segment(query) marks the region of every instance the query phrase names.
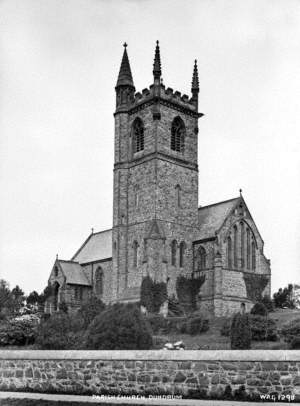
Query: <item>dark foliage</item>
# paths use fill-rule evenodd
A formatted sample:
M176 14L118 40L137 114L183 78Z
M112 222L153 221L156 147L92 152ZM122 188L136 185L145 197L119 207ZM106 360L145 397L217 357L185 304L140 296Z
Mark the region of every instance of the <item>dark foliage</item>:
M12 319L4 322L0 325L0 346L15 345L25 345L34 343L36 337L37 327L37 320L27 320L29 319L22 320L18 320Z
M299 336L295 336L290 343L290 349L295 349L300 350L300 334Z
M166 283L162 282L156 282L152 280L148 275L142 281L140 295L140 304L146 308L149 313L155 313L159 312L161 306L164 302L168 300Z
M81 320L75 316L67 314L63 312L59 312L52 315L46 320L41 322L38 328L38 332L36 342L41 349L55 349L59 350L68 349L76 349L82 339L83 331L83 326Z
M232 321L231 318L226 318L223 323L220 330L220 334L223 336L229 337L230 336L231 326Z
M251 314L256 315L266 316L268 313L268 311L264 304L260 302L257 302L252 308L250 312Z
M88 349L111 350L150 349L152 345L152 338L150 328L145 318L141 313L139 309L136 305L130 305L114 304L93 320L88 329L85 341L85 347Z
M67 304L63 301L64 302L60 302L59 305L59 311L64 313L68 313L68 308Z
M91 322L105 310L105 305L100 299L93 295L89 299L84 302L78 311L77 314L82 320L83 322L84 328L87 328Z
M194 316L190 318L189 318L186 324L186 332L191 335L194 335L199 334L205 332L209 329L209 323L208 319L206 319L200 316Z
M292 298L292 294L293 286L294 285L290 284L288 286L283 289L281 288L273 295L275 307L280 308L286 308L284 307L290 308L294 308L294 304Z
M283 325L282 330L281 328L281 333L284 337L286 342L291 342L295 337L299 337L300 335L300 318L296 319L295 319Z
M266 287L269 281L269 279L267 276L263 275L246 273L243 276L245 282L247 294L248 299L249 299L254 302L260 302L262 299L262 293Z
M279 338L275 321L265 316L263 316L256 314L252 314L250 318L251 326L251 330L252 340L257 341L277 341L278 339Z
M272 299L267 295L264 295L261 301L265 306L267 308L268 312L273 312L274 310L274 303Z
M197 297L199 293L201 287L205 281L205 275L203 275L199 278L188 278L183 276L179 276L176 281L176 291L179 302L183 307L185 311L189 313L196 310L197 304Z
M39 295L36 291L32 291L28 296L26 299L27 306L28 305L37 305L39 301Z
M251 349L251 332L250 319L248 314L236 313L233 317L231 325L230 337L231 341L231 349Z
M172 295L172 296L168 298L168 315L172 317L173 316L184 316L186 315L185 311L183 307L179 302L179 300L174 296L176 295Z

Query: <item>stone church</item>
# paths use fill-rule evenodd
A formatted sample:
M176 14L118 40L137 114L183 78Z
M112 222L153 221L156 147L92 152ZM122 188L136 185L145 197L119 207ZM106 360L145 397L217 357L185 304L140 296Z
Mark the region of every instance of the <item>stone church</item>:
M215 315L228 315L238 310L243 301L248 311L255 301L251 295L252 285L246 282L252 279L260 286L263 279L262 293L270 295L270 262L264 255L264 242L241 193L236 197L206 206L198 206L198 139L199 135L198 122L202 115L198 109L199 85L197 63L194 64L190 97L165 86L162 80L160 49L157 41L153 67L153 84L136 93L125 43L120 70L115 89L116 95L114 150L113 216L112 229L91 233L69 261L56 258L49 279L54 293L46 303L46 312L52 312L58 309L60 302L65 302L69 308L75 309L93 293L106 303L139 301L141 282L148 274L154 281L165 282L169 296L176 295L176 281L179 276L195 278L205 275L205 281L199 292L198 307Z

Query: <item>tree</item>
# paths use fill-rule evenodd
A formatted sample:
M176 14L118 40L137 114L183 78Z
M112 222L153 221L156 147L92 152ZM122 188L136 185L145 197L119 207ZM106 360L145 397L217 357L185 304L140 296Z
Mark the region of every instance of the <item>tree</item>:
M290 284L288 286L283 289L281 288L273 295L275 307L280 308L288 307L289 308L294 308L294 304L292 298L293 286L294 285Z
M8 282L7 282L3 279L1 279L0 282L0 319L6 319L11 314L12 304L12 297Z
M25 297L23 290L17 285L13 288L11 292L12 300L12 310L14 314L18 314L20 310L24 305Z
M32 291L28 296L26 300L26 304L29 305L37 306L36 305L38 304L39 300L39 295L36 291Z

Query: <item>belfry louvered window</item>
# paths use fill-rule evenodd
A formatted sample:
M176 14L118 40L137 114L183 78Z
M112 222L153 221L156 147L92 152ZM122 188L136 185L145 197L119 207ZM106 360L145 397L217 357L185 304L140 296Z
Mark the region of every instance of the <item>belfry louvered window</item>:
M134 153L145 150L144 149L144 128L142 120L140 118L136 118L133 123L132 132L133 151Z
M176 117L173 121L172 123L171 132L171 149L178 152L184 152L185 132L185 126L182 119L180 117Z

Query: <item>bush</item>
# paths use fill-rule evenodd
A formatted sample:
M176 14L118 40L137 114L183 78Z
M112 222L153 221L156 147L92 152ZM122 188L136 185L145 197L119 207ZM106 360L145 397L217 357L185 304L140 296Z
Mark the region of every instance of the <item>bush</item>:
M277 341L278 339L277 328L275 321L266 317L267 316L255 315L251 315L250 322L251 320L251 330L252 340L257 341Z
M272 299L267 295L266 295L262 298L261 303L263 303L268 311L269 312L273 312L274 310L274 304Z
M158 314L150 314L146 316L146 318L150 326L153 333L153 334L164 333L167 327L167 320L162 315Z
M89 299L84 302L78 311L77 314L82 320L85 329L86 328L87 328L91 322L105 310L105 305L100 299L93 295Z
M126 305L120 304L114 304L93 320L88 329L85 341L85 347L89 349L108 350L150 349L152 345L152 339L150 327L145 318L141 313L139 308L135 305L130 304Z
M41 322L39 326L38 331L36 342L41 349L75 349L79 346L82 339L83 331L83 325L80 319L72 315L67 314L63 312L59 312L52 315L46 320Z
M194 316L189 319L188 320L186 324L186 332L191 335L194 335L199 334L205 332L209 329L209 321L200 316Z
M296 319L295 319L283 325L281 332L285 339L285 341L290 342L296 337L300 336L300 318Z
M297 336L293 338L290 344L290 349L298 349L299 351L300 347L300 336Z
M140 295L140 304L146 308L148 312L154 313L158 313L162 304L168 300L167 291L167 287L165 282L158 282L154 281L147 275L142 281Z
M229 337L230 336L231 326L231 322L232 322L230 318L226 318L228 319L225 319L222 325L220 330L220 334L223 336Z
M252 308L250 312L251 314L256 315L266 316L268 313L268 311L264 304L260 302L257 302Z
M19 317L19 318L8 320L2 323L0 327L0 346L13 345L24 345L33 344L35 340L37 332L38 318Z
M251 336L250 319L248 314L242 314L238 313L233 316L231 327L230 335L231 341L231 349L251 349Z

